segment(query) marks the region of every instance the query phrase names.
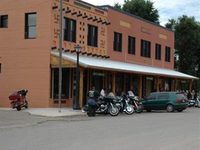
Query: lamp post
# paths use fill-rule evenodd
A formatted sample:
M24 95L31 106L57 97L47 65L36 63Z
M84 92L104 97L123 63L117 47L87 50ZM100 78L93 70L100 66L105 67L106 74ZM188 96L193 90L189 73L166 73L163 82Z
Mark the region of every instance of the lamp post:
M62 95L61 97L62 93L62 52L63 36L63 29L62 31L63 27L63 0L60 0L60 20L59 24L60 28L59 39L59 90L58 94L59 104L59 110L57 111L61 112L61 103Z
M80 74L79 59L79 55L81 51L81 49L80 45L77 45L74 47L77 54L77 60L76 75L76 96L74 100L73 107L74 110L79 110L80 108L79 101L79 97L80 83Z

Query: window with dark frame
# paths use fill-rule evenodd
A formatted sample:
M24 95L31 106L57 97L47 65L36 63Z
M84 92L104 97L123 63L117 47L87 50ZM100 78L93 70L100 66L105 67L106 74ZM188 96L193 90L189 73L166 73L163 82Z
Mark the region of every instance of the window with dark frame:
M121 52L122 50L122 34L117 32L114 32L114 44L113 42L114 46L113 44L114 51L118 51Z
M156 44L155 47L155 59L157 60L161 60L161 45L160 44Z
M135 54L135 37L129 36L128 37L128 53L131 54Z
M57 68L52 68L51 71L51 92L53 92L50 97L54 99L54 100L58 99L59 87L59 69ZM63 68L62 71L62 91L61 98L64 99L68 99L70 94L69 95L70 81L70 69L68 68Z
M37 26L36 21L36 17L37 13L35 12L31 12L33 13L25 13L25 39L35 39L36 37L36 24Z
M166 46L165 51L165 60L166 62L170 62L170 55L171 51L170 53L171 50L169 49L171 48Z
M87 42L88 46L91 46L98 47L98 27L92 25L88 25L88 33Z
M8 26L8 15L1 15L0 18L0 28L7 28Z
M64 24L65 22L64 29L64 40L67 41L72 42L76 42L76 20L75 20L68 18L64 18Z
M142 40L141 41L141 56L145 57L149 57L150 59L151 55L151 42L150 41Z
M1 62L0 64L0 74L1 72Z

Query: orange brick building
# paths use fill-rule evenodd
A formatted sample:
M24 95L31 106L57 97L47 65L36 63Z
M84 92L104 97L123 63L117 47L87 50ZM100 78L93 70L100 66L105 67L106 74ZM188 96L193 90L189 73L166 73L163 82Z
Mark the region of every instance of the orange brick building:
M174 33L171 31L140 18L117 10L109 6L97 7L79 0L63 0L64 9L63 10L63 59L62 63L63 67L62 96L62 107L72 107L75 96L76 82L75 77L76 63L76 55L74 48L78 43L81 47L80 62L80 103L82 107L86 103L86 92L93 86L98 90L105 88L111 90L116 94L132 89L141 97L146 95L153 90L176 90L182 87L180 83L190 81L189 87L191 88L191 84L194 77L177 72L173 70L174 63L173 59L174 47ZM57 107L58 103L58 61L59 27L59 0L22 0L14 1L1 0L0 3L0 107L9 107L8 95L18 89L25 88L29 90L28 96L30 107Z

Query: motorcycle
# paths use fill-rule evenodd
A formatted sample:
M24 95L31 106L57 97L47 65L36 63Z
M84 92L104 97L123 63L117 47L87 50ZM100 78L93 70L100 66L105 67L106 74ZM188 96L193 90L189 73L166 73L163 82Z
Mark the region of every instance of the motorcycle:
M125 95L121 96L123 97L116 97L115 105L117 106L120 111L120 112L124 112L129 115L133 114L135 111L133 105L130 104L130 99Z
M200 108L200 97L198 96L195 101L195 102L194 106Z
M25 89L15 92L9 96L10 104L13 109L15 109L16 107L17 111L20 111L24 106L24 108L28 108L28 102L26 98L26 96L28 92L28 90Z
M130 99L130 103L132 104L134 108L136 113L140 113L143 112L143 106L141 102L139 102L139 100L138 96L135 96L132 91L128 91L128 98Z
M117 116L119 114L119 110L117 106L114 103L114 98L112 97L104 97L100 96L97 100L95 104L92 101L95 101L90 99L89 101L91 101L91 102L88 103L86 107L85 105L84 111L86 111L88 116L95 116L97 114L108 114L108 113L112 116Z

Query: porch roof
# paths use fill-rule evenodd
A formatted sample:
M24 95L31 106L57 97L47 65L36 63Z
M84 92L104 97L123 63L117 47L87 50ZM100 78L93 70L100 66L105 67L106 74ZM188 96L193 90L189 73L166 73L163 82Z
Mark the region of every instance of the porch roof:
M160 76L167 76L176 78L191 79L197 79L199 78L189 75L176 71L168 69L147 66L134 64L117 61L106 59L94 57L84 56L80 55L79 60L80 67L81 66L87 68L93 68L107 70L113 71L130 72L138 74L144 74ZM66 60L76 63L77 56L73 54L67 53L62 53L62 57L65 61ZM53 51L50 53L54 56L60 57L59 56L59 52L57 51Z

